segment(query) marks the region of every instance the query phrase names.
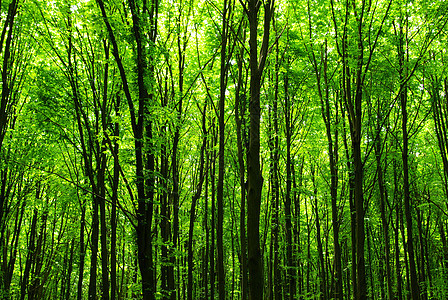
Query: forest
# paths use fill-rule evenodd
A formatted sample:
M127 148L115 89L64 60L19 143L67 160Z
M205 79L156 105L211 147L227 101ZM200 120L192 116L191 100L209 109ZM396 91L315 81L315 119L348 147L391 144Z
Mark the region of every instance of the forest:
M2 0L0 10L0 299L145 299L190 300L397 299L448 299L448 1L430 0Z

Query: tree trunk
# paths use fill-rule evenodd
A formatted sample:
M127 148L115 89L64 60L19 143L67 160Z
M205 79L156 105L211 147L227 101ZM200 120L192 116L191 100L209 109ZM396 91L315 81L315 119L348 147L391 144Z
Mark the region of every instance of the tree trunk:
M110 289L111 300L115 300L117 296L118 289L117 284L117 251L116 245L117 241L117 212L116 210L118 202L118 192L120 175L119 170L120 167L118 157L119 151L119 147L118 140L114 138L113 152L114 162L112 183L111 216L111 248L110 271L110 276L111 280ZM117 94L114 103L115 112L115 116L119 118L120 116L120 98ZM115 122L113 134L115 137L119 137L120 133L120 126L119 122Z
M292 220L291 201L292 195L292 185L293 177L291 173L293 169L291 156L292 132L290 101L288 91L288 79L289 77L288 72L284 76L284 100L285 102L284 107L285 121L286 155L286 180L285 203L284 210L285 208L285 220L286 242L287 283L288 299L291 300L295 299L296 295L296 274L293 256L293 237L292 235L293 231ZM300 223L300 211L295 211L298 216L298 220L295 224ZM298 227L297 229L297 237L295 242L299 244L298 233ZM299 205L297 204L297 210L299 210ZM301 288L299 289L299 295L301 292ZM299 246L299 251L301 250L300 245ZM301 279L299 285L301 286Z
M37 234L37 229L36 231L37 223L37 216L38 212L35 208L34 211L30 230L29 235L28 247L28 251L26 259L25 267L21 284L21 294L20 298L21 300L25 299L26 295L28 291L28 287L31 270L31 269L33 262L34 255L35 249L35 237Z
M84 269L84 265L86 252L86 248L84 240L85 222L86 224L85 217L85 206L84 208L85 203L80 203L81 215L79 234L79 266L78 275L77 296L77 300L82 300L83 298L83 285Z
M272 269L273 299L280 300L282 296L282 284L283 286L280 267L279 240L279 216L280 204L279 167L279 143L278 108L279 79L278 77L279 69L279 54L278 41L276 44L276 61L274 73L274 97L269 108L269 127L270 136L269 140L270 156L270 171L271 193L270 205L272 210L271 223L271 242L273 254Z
M349 152L349 149L347 136L345 122L345 115L344 110L341 102L341 109L343 124L343 141L345 150L346 162L348 173L349 204L350 208L350 214L351 238L351 278L353 290L352 289L353 298L356 298L357 292L357 288L356 284L357 280L356 272L357 274L356 263L356 213L354 203L354 175L351 156Z
M224 180L224 165L225 159L224 155L225 143L225 95L227 84L227 64L228 58L226 56L228 36L227 38L228 26L227 22L228 5L227 0L224 0L223 6L222 17L221 43L220 72L220 94L218 106L219 113L218 116L219 143L218 158L218 171L217 194L217 223L216 227L217 243L217 260L218 282L218 290L219 300L224 300L226 295L225 288L224 251L223 240L224 198L223 196Z
M244 153L244 149L246 149L247 143L246 131L244 121L244 117L246 110L246 94L243 90L243 60L244 48L241 48L238 57L238 79L235 91L235 118L237 138L237 143L239 175L241 207L239 219L240 231L240 239L241 275L241 300L247 300L248 292L248 281L247 258L246 224L246 193L245 174ZM242 35L245 36L245 31Z
M400 90L400 99L402 119L402 151L403 179L404 202L407 230L407 247L409 259L410 280L411 292L411 297L416 300L420 299L420 292L416 269L413 236L413 227L411 207L408 160L408 147L409 140L407 126L408 119L407 110L407 86L405 81L407 76L404 64L405 64L405 56L404 43L405 43L402 26L399 27L399 41L398 52L399 68Z
M138 198L137 213L137 235L138 257L139 267L142 279L142 284L143 300L150 300L155 299L156 289L155 284L152 239L151 233L152 227L154 193L154 154L152 150L152 123L149 110L153 95L149 93L145 82L147 77L152 78L154 75L152 61L151 59L148 66L148 59L153 57L147 55L146 43L142 31L142 24L141 13L133 0L128 0L129 7L131 12L134 38L136 46L136 71L138 90L139 104L137 122L133 121L133 130L135 141L136 173L136 182ZM156 0L151 5L149 16L150 39L153 44L157 33L157 23L158 1ZM142 11L146 12L147 8L143 5ZM132 107L129 108L134 111Z
M377 139L375 143L375 153L377 168L378 184L380 200L380 210L381 218L382 232L384 243L384 264L386 268L386 274L385 278L387 283L387 299L393 299L392 294L392 276L390 262L390 243L388 222L386 216L386 206L387 194L386 187L384 181L383 169L382 164L381 158L382 148L381 129L382 118L380 113L377 114L377 127L376 129ZM379 279L383 282L383 277Z
M318 261L319 259L318 266L320 280L319 281L320 295L320 299L324 300L328 299L327 293L328 293L327 277L326 274L325 263L323 254L324 252L322 242L320 220L319 215L319 211L318 207L319 207L317 191L317 186L315 180L315 167L313 164L311 167L311 173L314 193L313 198L314 196L314 201L313 205L316 222L315 227L316 225L316 237L317 243Z
M204 182L204 159L207 142L206 117L206 110L207 106L205 103L202 115L202 143L200 151L200 158L199 175L198 182L195 193L192 198L191 202L190 215L189 225L188 246L188 259L188 267L187 300L193 300L193 266L194 268L193 259L193 243L194 227L194 223L196 216L196 204L199 199L201 195L203 182Z
M249 36L250 56L249 60L250 68L250 100L249 111L250 115L249 138L249 143L247 165L248 182L247 217L248 260L249 280L249 299L253 300L258 299L263 299L264 279L262 257L260 246L259 225L263 179L260 164L260 118L261 114L260 101L261 77L266 62L266 58L268 50L270 23L273 11L274 0L264 2L264 16L263 39L260 54L260 62L258 58L258 44L257 40L258 30L258 14L261 2L254 0L248 0L245 10L249 21L250 37Z

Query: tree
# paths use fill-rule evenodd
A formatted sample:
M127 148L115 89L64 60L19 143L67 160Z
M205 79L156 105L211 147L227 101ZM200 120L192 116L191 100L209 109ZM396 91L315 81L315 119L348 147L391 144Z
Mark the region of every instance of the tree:
M270 24L274 8L274 1L268 1L263 4L264 10L263 36L260 51L258 48L258 18L261 2L251 0L246 3L242 3L249 22L250 72L250 92L249 115L250 119L249 134L249 141L247 167L248 184L247 223L248 255L249 287L249 299L262 299L264 282L262 256L260 247L259 226L261 200L263 180L260 165L260 116L261 111L260 102L260 94L262 73L265 66L268 53L269 42Z

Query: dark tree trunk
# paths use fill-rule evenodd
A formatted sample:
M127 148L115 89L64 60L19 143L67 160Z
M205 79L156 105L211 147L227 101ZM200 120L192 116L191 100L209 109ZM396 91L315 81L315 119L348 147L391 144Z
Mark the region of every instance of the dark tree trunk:
M135 141L136 173L136 182L138 198L137 213L137 235L138 257L139 267L142 279L142 284L143 300L150 300L155 299L156 288L155 285L153 256L152 235L153 204L154 198L154 154L152 148L152 122L150 117L149 106L152 105L152 94L148 93L148 88L145 83L147 77L151 78L155 75L151 59L148 66L148 59L145 39L141 27L143 25L141 16L147 12L146 2L141 9L144 13L140 11L133 0L128 0L129 5L132 17L132 23L134 38L136 46L136 70L139 100L137 120L133 117L133 130ZM150 42L155 43L157 28L157 23L158 1L150 2L151 7L149 11L148 17L150 21L149 28ZM130 110L135 114L134 108L130 104ZM133 102L129 98L127 102ZM152 58L150 53L148 58Z
M344 110L341 102L341 109L343 124L343 141L345 150L346 162L348 173L348 180L349 198L350 214L351 238L351 278L353 290L352 289L353 298L356 298L357 291L356 282L357 281L356 276L356 235L354 234L356 229L356 217L354 203L354 175L352 165L351 156L349 152L349 149L347 136L345 122L345 115Z
M11 47L13 37L14 25L14 21L17 14L19 2L18 0L14 0L10 2L2 33L0 47L0 54L3 49L3 58L1 74L1 86L2 88L0 106L0 152L2 149L3 141L8 125L9 118L10 118L13 111L11 108L13 104L10 97L11 93L9 84L10 82L10 70L12 65L10 61L12 52ZM3 48L5 34L7 34L5 43ZM0 222L2 221L1 214L0 216Z
M318 207L319 207L318 201L317 186L315 180L315 167L313 164L311 167L312 184L313 182L314 201L313 205L316 223L316 234L317 246L318 258L319 262L318 263L319 277L320 299L326 300L328 298L327 294L329 289L328 290L326 271L325 267L325 263L323 254L324 252L322 243L321 230L319 211Z
M405 64L405 56L403 28L400 25L398 40L399 38L398 53L399 68L400 90L400 98L402 121L402 153L403 175L403 183L405 215L407 230L407 248L409 259L409 264L411 293L411 297L416 300L420 299L420 292L416 268L413 237L413 227L411 207L409 175L408 156L409 141L407 125L408 120L407 109L407 86L405 81L407 76L404 64Z
M200 161L198 183L196 187L196 190L192 198L190 212L189 228L188 243L188 256L187 260L188 266L187 300L193 300L193 270L194 266L193 261L193 243L194 227L194 223L196 216L196 204L199 199L201 195L204 178L204 159L207 142L206 117L206 110L207 106L205 103L202 115L202 143L200 151Z
M382 120L381 114L379 112L377 115L377 127L376 129L377 139L375 143L375 153L377 168L378 184L380 200L380 210L381 218L382 232L384 243L384 260L383 264L386 268L386 274L385 278L387 283L387 299L392 300L392 275L390 263L390 247L389 228L389 224L386 215L386 208L387 194L386 187L384 181L383 164L381 158L383 145L380 132L382 128L381 126ZM379 279L383 282L383 277Z
M210 253L210 248L209 219L208 220L209 211L208 200L209 174L206 169L205 179L204 204L204 214L203 225L205 232L205 238L206 240L204 257L203 270L203 296L200 298L203 300L208 300L209 290L208 286L209 284L209 278L208 274L209 270L209 261L211 256ZM207 150L206 154L207 166L209 168L211 164L211 161L209 156L209 152ZM210 141L208 144L210 147Z
M297 176L294 166L294 161L295 160L291 159L291 178L293 185L294 191L292 195L293 202L294 204L295 220L293 228L294 234L294 242L296 246L292 249L297 249L297 254L292 257L296 260L294 265L297 267L297 276L298 294L300 299L302 299L303 291L304 265L304 261L302 257L303 248L302 250L301 227L301 211L300 204L301 194L300 190L302 189L303 181L304 158L303 155L299 161L299 168ZM292 127L293 129L292 122L291 125L290 130L291 136L293 132Z
M91 250L90 269L89 273L90 275L89 280L88 299L96 300L97 298L96 294L97 290L97 269L98 251L99 229L98 204L98 199L94 195L92 206L92 220L91 229L90 246Z
M270 171L271 193L271 197L270 202L272 215L271 218L271 256L273 256L272 265L272 286L273 299L278 300L282 298L282 288L283 284L281 275L280 264L279 231L280 192L279 177L279 143L278 106L279 80L278 76L279 70L279 52L278 43L276 43L276 60L274 74L274 96L271 104L269 108L269 128L270 136L269 140L270 156Z
M395 263L396 289L395 298L399 300L403 300L402 283L401 269L400 252L401 248L399 244L400 221L401 207L401 203L400 196L398 191L399 185L398 173L396 163L396 161L394 161L393 171L394 175L394 205L396 208L396 216L394 230L394 241Z
M79 266L78 275L77 296L77 300L82 300L83 298L83 290L84 266L86 252L86 248L84 239L85 223L86 223L85 218L85 206L84 208L85 203L80 203L81 215L80 221L79 238Z
M270 24L274 6L274 0L263 3L264 7L264 16L263 39L260 51L260 61L258 54L258 44L257 40L258 32L258 15L260 7L262 3L256 0L248 0L245 8L249 23L250 34L249 38L250 54L249 62L250 66L250 100L249 111L250 115L249 138L249 143L247 165L248 184L247 223L248 255L249 285L249 299L263 299L264 280L262 256L260 245L259 225L263 179L260 164L260 118L261 114L260 99L261 77L266 61L269 43Z
M111 214L111 248L110 271L110 292L111 300L116 300L118 290L117 283L117 217L118 193L120 174L119 170L120 166L118 158L119 151L119 147L118 140L114 138L113 152L114 162L112 183ZM120 116L120 98L117 94L114 102L115 116L119 118ZM120 126L118 122L115 122L114 127L113 135L119 138L120 132Z
M35 238L37 234L37 216L38 212L35 208L34 211L29 234L28 249L27 257L26 258L25 267L22 279L21 286L21 294L20 298L21 300L25 299L26 295L28 291L28 286L33 260L35 249Z
M237 138L237 143L239 175L241 207L239 219L240 231L240 239L241 275L241 296L242 300L247 300L248 292L248 281L247 258L246 224L246 193L245 174L244 151L247 147L247 139L244 118L246 111L246 94L243 88L243 58L244 50L242 47L238 56L238 79L235 91L235 118ZM245 32L241 35L245 36Z
M286 155L286 180L285 203L284 210L285 208L285 220L286 242L286 253L287 275L287 288L288 294L287 299L292 300L296 298L296 271L294 267L295 266L293 256L293 235L291 202L292 194L292 180L293 182L292 169L291 147L292 141L292 132L290 100L288 92L288 79L289 77L288 72L284 75L284 109L285 121ZM300 217L300 210L295 213ZM298 237L295 243L299 244ZM299 219L296 223L300 223ZM300 295L301 289L300 288L299 293ZM299 245L299 251L301 250Z
M224 177L225 161L224 157L225 141L225 95L227 84L227 63L228 59L226 54L227 50L228 30L228 22L227 17L229 6L226 0L224 0L222 14L221 46L220 69L220 94L218 106L219 113L218 116L219 143L218 158L218 170L217 193L217 222L216 226L217 244L217 254L218 288L219 300L223 300L226 298L225 283L224 256L223 236L224 208L224 198L223 194L224 190Z
M65 299L67 300L71 299L71 276L73 269L74 248L75 243L75 239L72 239L71 243L70 252L70 256L68 262L68 268L66 276L66 280L65 295Z

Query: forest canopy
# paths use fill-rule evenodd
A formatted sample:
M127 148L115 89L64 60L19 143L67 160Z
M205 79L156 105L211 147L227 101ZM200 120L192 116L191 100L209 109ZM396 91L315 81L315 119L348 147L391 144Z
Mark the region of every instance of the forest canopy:
M243 300L342 299L448 299L448 52L448 2L424 0L81 0L6 0L0 3L0 299L239 299Z

